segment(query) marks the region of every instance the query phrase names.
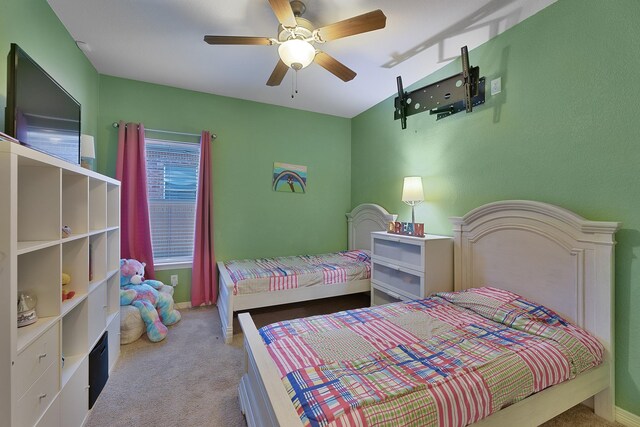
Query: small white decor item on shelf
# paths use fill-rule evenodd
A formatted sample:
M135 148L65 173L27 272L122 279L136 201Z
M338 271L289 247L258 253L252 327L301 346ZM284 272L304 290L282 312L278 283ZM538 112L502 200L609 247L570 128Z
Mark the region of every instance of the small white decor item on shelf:
M35 308L37 303L37 298L32 294L28 292L21 292L18 301L17 312L18 310L18 315L17 321L18 327L23 327L35 323L38 319Z

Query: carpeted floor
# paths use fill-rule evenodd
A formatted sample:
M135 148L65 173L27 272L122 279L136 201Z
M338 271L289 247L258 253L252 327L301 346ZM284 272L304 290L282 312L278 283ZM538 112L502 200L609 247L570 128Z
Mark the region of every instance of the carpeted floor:
M181 321L170 328L167 338L162 343L152 343L144 337L133 343L122 347L120 357L102 393L91 411L86 427L145 426L205 426L244 427L246 423L240 411L237 393L237 386L243 372L244 356L239 326L233 326L236 332L232 345L225 345L222 339L218 314L215 307L181 310L183 317ZM266 309L252 310L252 316L258 328L274 321L325 313L369 305L368 297L355 295L326 300L321 303L313 302ZM546 423L545 427L585 426L592 427L610 427L619 424L611 424L594 415L587 407L578 406Z

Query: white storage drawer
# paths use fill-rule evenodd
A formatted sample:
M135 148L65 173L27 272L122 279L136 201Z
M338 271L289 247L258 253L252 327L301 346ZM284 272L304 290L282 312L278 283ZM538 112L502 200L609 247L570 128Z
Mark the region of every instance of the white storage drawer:
M398 291L408 297L418 298L423 294L424 278L423 274L417 271L404 268L373 259L372 262L372 273L371 280L376 283L383 284L385 288Z
M59 363L52 363L41 376L17 403L17 418L19 426L33 426L56 396L59 389Z
M374 235L372 238L372 253L379 257L401 265L419 270L424 270L424 246L422 241L417 238L414 242L411 238L405 237L397 237L389 235Z
M380 287L373 283L371 291L371 305L373 306L391 303L399 302L407 299L401 295Z
M60 404L61 399L59 394L58 396L54 401L49 407L49 408L41 418L36 426L37 427L61 427L59 426L68 427L61 423ZM77 402L74 402L75 405Z
M56 322L41 336L22 351L15 360L16 396L18 399L22 397L32 385L45 371L52 363L60 361L59 322Z

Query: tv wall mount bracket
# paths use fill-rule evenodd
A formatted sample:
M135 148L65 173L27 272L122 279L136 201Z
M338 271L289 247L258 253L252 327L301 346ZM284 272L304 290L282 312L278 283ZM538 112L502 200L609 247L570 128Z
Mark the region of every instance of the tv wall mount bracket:
M436 115L438 120L464 110L468 113L472 111L474 107L485 103L485 77L479 77L479 67L470 67L469 62L467 45L461 48L462 72L452 76L410 92L404 92L401 75L397 77L398 95L395 99L394 120L401 120L402 129L406 129L406 121L408 116L427 111L432 115Z

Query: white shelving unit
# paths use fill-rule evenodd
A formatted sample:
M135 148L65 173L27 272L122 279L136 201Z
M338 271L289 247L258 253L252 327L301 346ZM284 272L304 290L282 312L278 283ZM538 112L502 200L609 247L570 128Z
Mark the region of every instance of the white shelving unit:
M119 355L119 309L120 187L118 181L25 147L0 140L0 272L0 298L6 305L0 314L0 426L56 426L73 427L83 425L88 414L88 386L89 352L105 331L109 331L109 370L113 367ZM20 294L28 291L36 295L38 322L21 328L17 327L17 302ZM71 282L64 288L76 294L69 300L61 301L61 276L63 272L71 275ZM62 226L69 226L73 233L67 237L62 237Z
M371 235L372 241L371 306L406 300L420 299L437 292L453 290L453 239L447 236L429 235L418 237L398 235L385 232L373 232Z

